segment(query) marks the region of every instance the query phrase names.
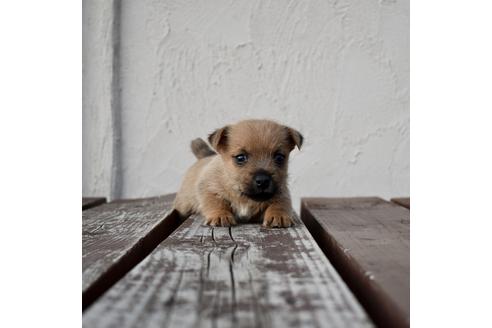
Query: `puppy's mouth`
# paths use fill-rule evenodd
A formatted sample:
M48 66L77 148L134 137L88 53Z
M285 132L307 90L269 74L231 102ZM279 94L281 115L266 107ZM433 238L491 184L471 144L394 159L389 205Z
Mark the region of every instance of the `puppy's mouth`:
M275 194L274 192L257 192L255 193L244 193L245 196L253 200L258 202L262 202L270 200Z
M268 189L264 190L259 190L252 185L243 192L242 193L243 195L252 200L259 202L263 202L267 201L271 199L275 196L277 189L275 184L271 184L271 185Z

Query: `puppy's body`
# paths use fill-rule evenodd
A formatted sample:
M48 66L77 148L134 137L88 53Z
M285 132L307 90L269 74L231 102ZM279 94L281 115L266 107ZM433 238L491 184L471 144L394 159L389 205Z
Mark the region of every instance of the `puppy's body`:
M183 217L200 212L205 218L205 223L214 226L228 226L236 224L236 220L263 219L263 225L271 227L289 227L292 223L292 208L287 183L288 156L293 147L302 145L302 137L297 131L270 121L262 120L248 120L217 130L209 136L209 141L216 151L215 153L202 139L197 139L192 142L192 149L198 160L187 172L175 201L175 207Z

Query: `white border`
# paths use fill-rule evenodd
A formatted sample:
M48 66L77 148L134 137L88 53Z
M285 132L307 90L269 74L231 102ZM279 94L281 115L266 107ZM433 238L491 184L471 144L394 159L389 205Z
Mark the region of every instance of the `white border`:
M2 156L0 174L1 205L0 242L0 293L1 303L0 327L73 327L81 324L81 99L81 64L82 60L81 37L82 26L80 1L1 1L0 6L0 91L0 139Z
M413 1L411 5L411 280L411 324L415 327L482 327L491 325L490 308L491 282L492 278L490 244L492 195L490 191L492 163L491 113L492 109L492 19L492 3L485 1Z
M0 245L2 263L0 271L0 296L3 302L0 326L32 326L69 327L80 324L81 312L81 248L80 225L81 163L81 3L74 1L5 1L0 4L0 39L2 43L0 62L0 138L2 154L0 174L2 213ZM492 98L491 3L486 1L413 1L411 7L411 193L412 200L411 255L411 318L413 327L469 327L490 325L491 267L490 263L491 199L491 124Z

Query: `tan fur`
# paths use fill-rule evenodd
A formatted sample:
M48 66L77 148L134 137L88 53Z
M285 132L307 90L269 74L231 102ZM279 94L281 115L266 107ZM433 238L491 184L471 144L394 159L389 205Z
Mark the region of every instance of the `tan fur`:
M288 156L295 146L301 147L303 140L302 135L294 129L266 120L246 120L217 130L209 136L209 142L218 154L214 155L211 148L205 149L203 140L194 142L197 150L193 149L198 160L187 172L175 201L175 208L184 218L195 213L200 213L204 216L206 224L214 226L226 226L235 225L238 219L242 220L263 219L263 225L267 227L287 227L291 225L293 212L287 184ZM277 186L277 191L271 199L259 202L251 199L243 194L253 179L254 173L260 169L270 173ZM234 156L246 151L249 155L247 164L240 168L234 161ZM275 164L273 157L276 152L281 152L285 157L285 162L281 167Z

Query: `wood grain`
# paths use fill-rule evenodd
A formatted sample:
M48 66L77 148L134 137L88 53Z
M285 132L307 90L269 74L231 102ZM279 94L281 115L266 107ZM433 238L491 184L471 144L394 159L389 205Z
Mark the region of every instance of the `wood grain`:
M408 209L410 209L410 199L409 197L407 198L392 198L391 201L397 204L407 208Z
M287 327L366 327L373 326L364 311L316 244L303 224L297 218L295 227L284 229L266 229L257 224L243 224L229 228L202 226L202 218L195 216L185 221L172 235L165 240L144 260L116 284L83 314L83 327Z
M381 327L409 327L410 304L409 273L410 267L409 255L410 245L410 226L409 211L405 208L378 198L353 198L341 199L319 198L304 198L301 202L301 217L311 233L332 263L369 313L376 324Z
M106 202L106 198L96 197L83 197L82 200L82 210L84 210L103 204Z
M117 201L96 207L83 212L83 255L82 259L83 269L82 281L83 299L83 310L126 273L143 259L147 255L180 224L179 218L176 212L171 210L175 194L169 196L137 200Z

